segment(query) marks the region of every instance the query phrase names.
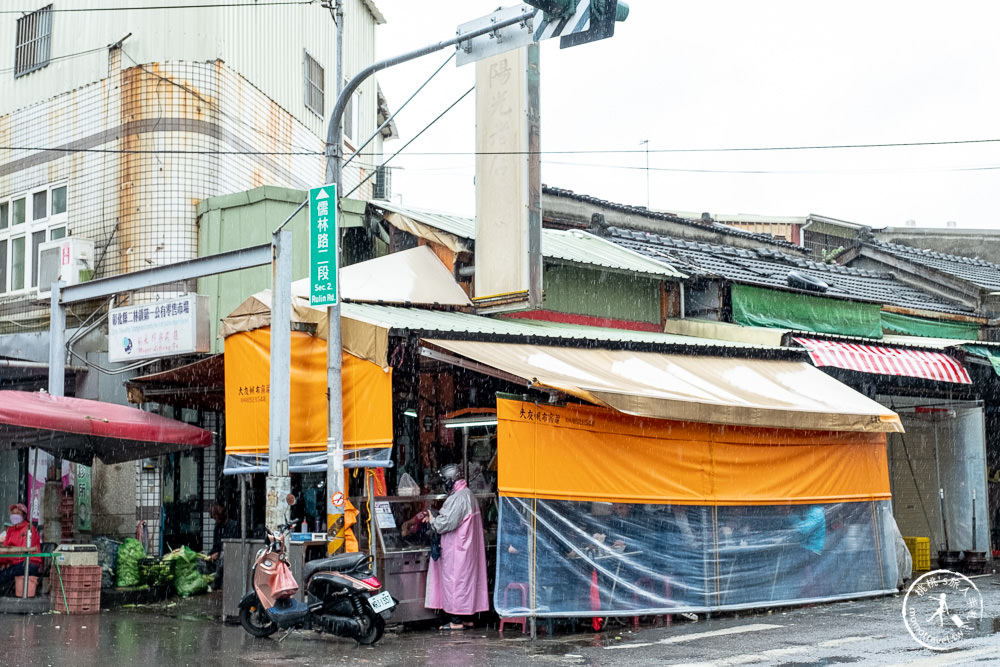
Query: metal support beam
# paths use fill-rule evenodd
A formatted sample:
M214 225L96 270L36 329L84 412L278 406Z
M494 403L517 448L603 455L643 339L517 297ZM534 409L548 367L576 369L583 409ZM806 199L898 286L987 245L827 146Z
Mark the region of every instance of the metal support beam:
M110 296L118 293L153 287L169 283L178 282L270 264L272 260L271 243L237 250L225 252L145 270L91 281L62 288L62 305Z

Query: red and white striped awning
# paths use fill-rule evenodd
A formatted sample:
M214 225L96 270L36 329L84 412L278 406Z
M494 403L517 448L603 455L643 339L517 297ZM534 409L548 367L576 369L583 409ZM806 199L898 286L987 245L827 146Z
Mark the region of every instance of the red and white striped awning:
M794 341L807 349L815 366L828 366L868 373L919 378L954 383L971 384L971 380L965 368L954 358L944 353L894 347L886 347L795 337Z

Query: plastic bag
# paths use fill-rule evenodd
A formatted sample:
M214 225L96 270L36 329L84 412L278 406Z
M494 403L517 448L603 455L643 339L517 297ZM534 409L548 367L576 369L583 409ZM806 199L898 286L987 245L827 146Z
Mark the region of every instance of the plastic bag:
M197 563L199 555L187 546L174 550L163 559L174 562L173 582L175 591L181 596L186 597L206 592L208 588L205 578L198 570Z
M141 543L134 538L127 538L118 549L116 562L117 582L117 587L127 587L136 586L140 584L139 567L139 562L147 555Z
M397 496L415 496L420 495L420 487L408 473L403 473L398 482L397 487Z

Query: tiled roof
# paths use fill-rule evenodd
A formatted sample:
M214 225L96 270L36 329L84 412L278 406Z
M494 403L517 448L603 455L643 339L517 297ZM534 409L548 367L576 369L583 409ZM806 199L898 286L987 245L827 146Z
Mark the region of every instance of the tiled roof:
M587 195L578 194L573 191L542 185L543 194L571 199L598 207L652 220L661 220L676 224L689 226L711 231L720 235L750 239L760 243L787 248L801 253L805 250L800 246L784 240L775 238L769 235L748 232L717 222L708 223L684 218L671 213L652 211L642 207L637 207L603 200ZM543 216L545 210L543 205Z
M739 248L692 241L638 231L611 227L608 231L610 240L650 257L660 258L692 276L714 276L737 283L789 290L787 279L788 271L795 271L818 278L829 285L829 290L816 295L952 314L972 315L971 310L899 281L892 274L817 262L784 253L774 248L764 247L752 249Z
M897 244L875 240L865 243L877 250L916 264L950 275L987 290L1000 290L1000 266L981 259L953 255Z

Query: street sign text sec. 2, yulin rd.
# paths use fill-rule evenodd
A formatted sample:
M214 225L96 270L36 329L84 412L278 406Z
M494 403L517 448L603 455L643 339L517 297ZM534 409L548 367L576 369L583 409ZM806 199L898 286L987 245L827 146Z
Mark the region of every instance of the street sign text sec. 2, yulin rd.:
M336 304L338 299L337 280L338 270L338 235L336 229L336 187L333 183L310 190L310 305L319 306Z

